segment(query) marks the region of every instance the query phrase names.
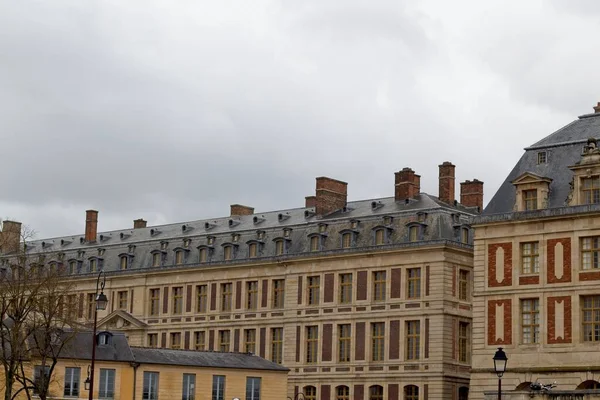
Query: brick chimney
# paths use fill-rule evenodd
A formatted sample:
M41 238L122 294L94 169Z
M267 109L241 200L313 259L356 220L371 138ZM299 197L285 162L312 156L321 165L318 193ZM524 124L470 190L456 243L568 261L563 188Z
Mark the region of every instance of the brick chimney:
M484 183L476 179L472 181L468 180L460 184L461 188L461 192L460 194L461 198L460 203L465 206L470 207L478 207L481 211L483 208L483 187Z
M305 207L308 208L312 208L316 206L316 196L306 196L305 199Z
M252 215L254 212L254 208L243 205L237 204L232 204L230 207L230 216L237 216Z
M3 222L2 226L2 230L0 233L0 248L1 252L6 254L11 253L17 252L19 248L21 236L21 223L7 220Z
M415 174L415 173L411 168L405 167L400 171L395 173L395 201L402 201L407 199L416 197L420 192L420 175Z
M455 166L451 162L445 161L439 167L439 192L438 196L439 200L449 204L453 204L455 197Z
M86 242L96 242L97 233L98 211L94 210L87 210L86 213L85 239Z
M334 211L341 209L346 206L347 200L347 184L348 183L326 177L318 177L316 180L316 194L315 199L316 215L321 216L326 215Z
M141 218L133 221L133 225L134 229L146 228L147 226L147 221Z
M600 103L599 101L597 105L593 107L595 113L600 113Z

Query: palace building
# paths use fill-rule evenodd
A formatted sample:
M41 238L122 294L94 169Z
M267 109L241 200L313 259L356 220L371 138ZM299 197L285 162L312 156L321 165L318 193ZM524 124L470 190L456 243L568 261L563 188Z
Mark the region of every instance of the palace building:
M109 308L99 316L99 329L122 332L133 346L162 349L184 349L253 353L290 369L286 396L303 393L306 400L367 400L466 399L468 395L471 352L473 254L471 220L483 206L483 182L475 180L460 183L460 201L455 200L455 166L445 161L439 168L439 196L420 192L420 176L407 167L396 173L390 184L390 197L347 202L347 183L324 177L316 178L316 194L306 197L304 207L279 211L256 212L250 207L232 204L229 217L149 227L143 219L134 220L133 228L98 233L98 211L88 210L84 234L26 242L28 255L47 265L62 268L76 291L64 300L83 324L93 320L96 279L99 271L105 271ZM18 224L9 222L7 233L18 231ZM17 243L8 243L6 258Z
M508 357L507 371L503 378L503 399L522 399L537 395L530 390L530 382L557 383L552 395L572 399L600 398L600 272L600 150L597 140L600 135L600 103L594 109L595 113L582 116L549 136L530 146L510 173L481 216L475 218L473 225L475 230L473 314L473 353L471 383L471 394L478 399L497 399L497 379L493 369L492 357L498 347L503 347Z

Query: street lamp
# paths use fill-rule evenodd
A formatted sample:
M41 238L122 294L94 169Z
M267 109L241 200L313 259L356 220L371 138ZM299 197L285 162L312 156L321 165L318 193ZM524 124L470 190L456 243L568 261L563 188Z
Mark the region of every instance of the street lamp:
M289 396L286 398L289 400L305 400L305 395L301 392L297 392L299 393L296 393L293 399Z
M89 391L90 387L90 365L88 365L87 370L87 376L85 381L84 382L84 387L86 391Z
M498 377L498 400L501 400L501 379L506 370L507 361L507 357L505 352L503 351L502 347L499 347L495 354L493 358L494 364L494 369Z
M106 278L104 272L100 271L97 278L96 291L95 300L96 306L94 310L94 319L92 343L92 354L91 365L88 379L86 381L89 379L89 384L86 385L89 390L89 400L93 400L94 372L95 357L96 351L97 341L96 337L97 323L97 314L98 310L105 310L108 304L108 300L107 296L103 292L105 285Z

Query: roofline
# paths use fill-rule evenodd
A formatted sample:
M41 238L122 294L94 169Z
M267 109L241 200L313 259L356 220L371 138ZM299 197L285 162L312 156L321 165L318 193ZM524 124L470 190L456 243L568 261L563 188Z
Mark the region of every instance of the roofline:
M546 209L530 211L511 212L494 214L476 217L472 222L472 226L482 226L490 224L496 224L509 223L523 221L527 221L539 219L557 219L572 216L583 216L591 214L600 214L600 204L592 204L588 205L569 206Z

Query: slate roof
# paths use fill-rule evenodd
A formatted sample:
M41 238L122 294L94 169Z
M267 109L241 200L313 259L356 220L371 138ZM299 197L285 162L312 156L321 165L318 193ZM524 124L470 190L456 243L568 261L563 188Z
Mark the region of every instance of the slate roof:
M109 332L112 337L112 344L106 345L98 345L96 349L96 359L104 361L115 361L130 362L135 361L134 356L128 343L127 339L123 333L115 332ZM60 354L60 358L77 359L91 359L92 347L92 332L88 331L75 332L77 333L66 332L65 336L75 335L68 339Z
M541 140L526 148L524 153L486 207L482 215L486 215L512 212L515 202L516 189L511 182L524 173L528 172L552 179L549 189L548 208L556 208L568 206L566 201L570 191L570 184L574 175L568 167L573 165L580 160L584 145L589 137L600 138L600 113L583 115L567 125ZM541 150L547 153L547 160L546 164L538 164L538 154Z

